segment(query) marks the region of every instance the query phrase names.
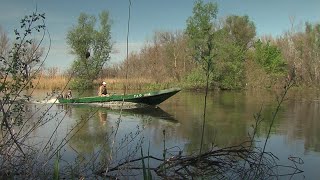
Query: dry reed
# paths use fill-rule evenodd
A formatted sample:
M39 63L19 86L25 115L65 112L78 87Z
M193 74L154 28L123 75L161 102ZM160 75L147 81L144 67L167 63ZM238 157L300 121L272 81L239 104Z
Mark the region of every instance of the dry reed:
M57 89L63 89L67 83L68 82L68 78L64 76L60 75L60 76L51 77L43 76L39 76L33 80L33 84L36 89L48 89L52 90Z
M161 89L170 87L170 83L155 83L152 79L136 78L128 79L128 80L121 78L101 78L94 81L95 86L98 87L101 83L101 82L105 81L109 90L123 90L125 86L126 85L129 90L142 90L146 89L150 90L155 89ZM56 90L56 89L60 90L64 88L68 82L68 77L61 75L59 75L51 77L46 76L42 75L44 76L39 76L33 80L33 83L36 89L45 89Z
M171 86L172 82L165 82L159 83L153 82L155 81L151 79L139 78L129 78L128 80L120 78L103 78L105 79L100 79L95 81L95 84L97 84L97 86L102 83L101 82L105 81L107 84L108 89L113 90L123 90L127 85L127 89L130 90L148 90L163 89L168 88Z

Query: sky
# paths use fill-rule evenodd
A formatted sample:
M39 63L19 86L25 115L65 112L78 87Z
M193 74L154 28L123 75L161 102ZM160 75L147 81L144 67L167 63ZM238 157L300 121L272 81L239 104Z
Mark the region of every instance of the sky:
M126 43L127 31L129 0L25 0L0 0L0 25L5 32L13 39L14 35L14 29L19 28L21 18L35 11L36 7L39 13L46 13L46 26L50 33L51 41L51 47L45 63L45 67L57 67L63 70L69 68L75 57L70 54L70 49L66 42L66 36L68 31L77 24L78 15L83 12L97 17L100 12L104 10L108 11L112 20L111 31L112 42L114 43L114 49L112 52L110 61L107 65L120 62L124 60L126 56ZM305 21L313 23L320 23L320 0L214 0L204 0L204 2L216 2L218 5L218 18L222 18L230 15L248 15L250 20L254 22L258 37L266 35L270 35L274 37L278 37L291 28L291 23L290 19L294 19L294 25L301 28ZM159 31L166 31L173 32L185 29L188 17L192 16L192 10L195 0L131 0L130 26L129 41L129 52L138 52L147 42L152 40L154 32ZM44 48L49 49L46 45Z

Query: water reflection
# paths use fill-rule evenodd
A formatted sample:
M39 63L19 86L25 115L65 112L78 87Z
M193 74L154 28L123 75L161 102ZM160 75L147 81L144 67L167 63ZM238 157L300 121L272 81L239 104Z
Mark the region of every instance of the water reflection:
M106 127L103 122L100 121L98 115L101 114L89 108L73 108L73 114L74 114L73 118L76 119L77 125L72 131L71 134L72 137L69 143L69 146L79 154L83 155L81 156L89 155L93 154L96 148L100 146L102 147L106 147L107 145L107 141L105 141L105 137L108 132ZM104 148L107 149L109 148Z
M86 154L92 154L96 150L102 146L108 146L111 140L110 136L114 133L115 123L120 116L120 110L114 110L98 107L94 107L83 105L70 106L67 108L72 108L74 116L73 117L79 124L72 132L72 137L69 144L76 152ZM120 128L118 138L119 139L123 138L124 134L136 131L135 127L139 126L143 126L147 128L151 128L160 129L159 124L164 124L155 121L156 119L161 121L165 121L177 123L177 121L169 114L159 108L147 108L148 112L143 113L143 110L139 109L123 110L121 114L123 120L120 126L124 126L125 128ZM133 125L130 127L126 127L129 123ZM109 152L108 148L105 149Z
M262 107L262 115L264 119L258 131L258 136L262 137L266 135L271 120L277 103L276 96L279 92L246 91L244 92L211 92L208 97L205 132L205 143L209 146L213 144L222 147L236 144L245 141L249 132L251 131L251 127L254 123L253 115L258 112ZM159 143L163 137L162 130L165 129L168 134L167 138L187 143L186 147L191 151L199 147L202 122L203 116L204 94L200 92L188 92L184 91L177 94L163 103L157 108L124 110L123 115L134 125L147 126L153 129L147 136L157 139ZM320 128L320 93L316 91L291 91L277 116L274 127L272 129L272 134L283 134L287 136L288 142L292 142L303 139L306 151L315 151L320 152L320 133L316 130ZM106 130L101 127L112 127L109 121L114 122L119 116L119 111L102 108L87 106L82 107L65 105L56 105L60 109L64 109L70 119L73 120L92 116L85 126L86 130L82 130L81 134L88 133L87 139L94 138L96 132L91 129L96 129L102 132ZM95 115L91 115L90 111L98 111ZM89 95L96 91L85 94ZM32 112L28 110L25 112Z
M279 129L283 132L287 134L290 141L300 140L304 140L304 146L307 151L315 151L320 152L320 130L319 132L320 124L320 119L319 121L320 113L320 101L316 100L299 100L295 101L293 100L287 104L287 110L284 114L286 121L284 121L279 125Z
M105 125L107 121L107 111L98 110L98 114L99 120L101 124L101 125Z
M153 155L158 154L161 158L164 139L163 130L165 130L166 140L166 147L178 146L186 152L190 153L198 150L200 146L202 122L203 118L204 94L199 92L188 92L184 91L177 94L163 103L157 108L151 108L123 110L121 114L121 122L116 141L119 142L130 134L134 134L144 128L140 136L144 136L144 146L148 147L148 142L151 142L150 151ZM207 148L213 146L225 147L240 144L248 139L248 133L252 131L251 127L254 123L253 115L258 112L262 107L262 116L264 119L258 130L258 137L263 139L268 132L269 125L272 119L273 113L277 105L276 96L279 92L213 92L209 94L207 106L204 142ZM270 139L270 149L275 148L271 145L279 146L279 139L286 139L282 143L281 149L277 148L274 150L283 156L302 152L302 156L308 157L308 162L320 166L320 133L318 130L320 127L320 97L319 92L292 92L288 95L288 99L281 107L271 132L273 137L278 137ZM72 131L73 136L69 143L76 154L81 154L81 156L86 156L100 151L106 157L110 151L110 134L112 134L117 121L120 116L120 110L113 110L85 105L79 106L58 105L67 112L70 122L74 124L79 123L82 125ZM292 146L299 143L299 148L296 152ZM317 170L312 170L311 175L317 174ZM306 151L309 155L307 156L303 155ZM301 151L300 146L303 146Z
M140 115L141 117L148 116L154 117L154 118L166 120L178 123L178 120L170 114L163 110L162 108L158 107L148 107L144 108L140 108L124 109L123 112L128 113L134 115Z
M242 103L245 102L235 94L228 93L222 94L215 94L211 93L209 97L207 106L205 131L204 142L209 149L212 145L222 147L241 143L247 139L248 128L245 122L245 107ZM200 144L200 138L202 125L204 101L203 94L199 93L182 93L175 99L165 104L166 110L170 111L174 110L175 116L181 124L177 130L177 135L182 138L185 138L189 141L186 146L187 152L192 152L199 148Z
M69 118L72 118L72 106L71 106L67 104L56 104L56 108L57 106L58 110L62 110L66 113Z

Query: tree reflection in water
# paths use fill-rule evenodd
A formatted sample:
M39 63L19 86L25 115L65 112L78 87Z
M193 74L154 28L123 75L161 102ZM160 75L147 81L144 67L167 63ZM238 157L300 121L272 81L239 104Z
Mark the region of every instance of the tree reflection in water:
M144 132L145 127L151 128L155 126L158 131L164 128L168 128L168 126L164 127L163 126L159 127L158 125L163 125L163 123L158 123L159 118L164 119L161 121L167 121L170 123L177 123L177 121L169 114L159 108L122 110L121 121L118 133L115 137L115 145L112 144L117 123L120 116L120 110L114 110L103 108L80 105L76 106L72 106L73 118L79 125L72 131L71 135L72 137L68 143L78 164L84 166L88 163L93 163L91 159L95 159L96 167L105 167L110 161L114 162L118 162L129 157L133 157L140 155L138 151L142 145L144 137L150 137L150 132ZM111 147L113 150L112 159L110 159ZM161 144L161 136L159 141Z
M68 144L72 151L76 161L76 165L78 168L83 167L87 167L95 164L95 166L104 166L107 162L107 158L110 152L110 143L109 139L111 132L107 125L107 112L102 109L91 108L73 107L74 113L74 118L79 124L71 133L72 138L70 140Z

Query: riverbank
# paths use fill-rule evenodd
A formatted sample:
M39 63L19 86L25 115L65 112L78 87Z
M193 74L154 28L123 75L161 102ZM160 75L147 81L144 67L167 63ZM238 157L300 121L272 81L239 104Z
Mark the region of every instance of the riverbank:
M161 83L156 83L150 79L134 79L112 78L106 78L104 79L99 79L94 81L94 86L99 87L100 83L104 81L107 82L107 86L109 90L123 90L126 86L128 90L156 90L169 88L174 87L179 87L185 90L198 90L200 91L205 90L205 84L200 82L201 83L188 82L184 81L178 82L172 81ZM68 89L69 87L70 78L65 76L61 76L49 77L42 76L37 78L33 80L33 84L35 89L53 90L59 90ZM253 78L251 76L250 83L245 84L247 85L244 88L239 90L280 90L282 89L286 79L284 78L274 79L270 77L260 77ZM320 87L315 85L296 85L292 88L295 90L304 90L308 89L313 90L319 90ZM221 90L212 86L211 86L209 90Z

